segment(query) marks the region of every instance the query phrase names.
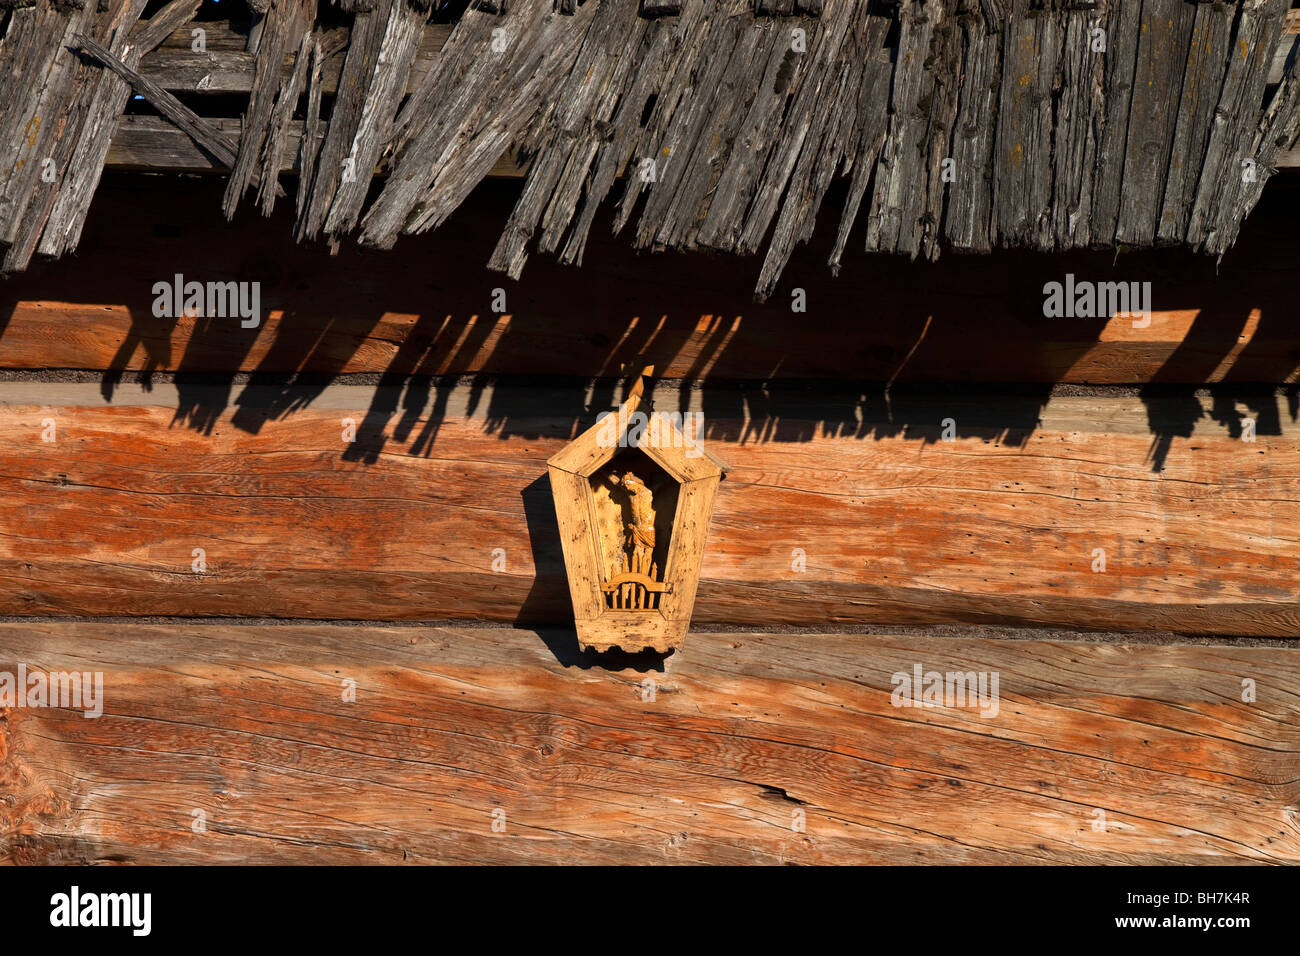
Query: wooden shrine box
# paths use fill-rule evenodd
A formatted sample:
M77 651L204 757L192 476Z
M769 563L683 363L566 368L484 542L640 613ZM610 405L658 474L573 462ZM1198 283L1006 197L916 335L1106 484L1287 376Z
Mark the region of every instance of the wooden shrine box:
M548 460L548 473L554 499L579 643L583 649L669 652L679 647L686 636L693 608L714 494L727 466L703 449L679 420L643 408L643 380L638 380L625 402Z

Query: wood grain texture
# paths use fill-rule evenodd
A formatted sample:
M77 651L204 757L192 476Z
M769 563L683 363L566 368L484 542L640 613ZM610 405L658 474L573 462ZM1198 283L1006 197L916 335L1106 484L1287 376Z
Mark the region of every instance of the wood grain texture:
M0 624L0 669L102 670L105 714L96 720L65 709L0 711L0 773L11 799L0 802L0 861L12 863L1244 863L1299 863L1300 650L1238 647L1137 645L961 636L696 634L663 670L605 669L567 650L573 636L502 629ZM892 705L893 675L916 667L999 674L997 715L969 708L902 708ZM1254 703L1240 701L1243 677L1257 682ZM356 701L342 701L343 680L355 680ZM195 809L205 813L205 833L193 832Z
M141 68L143 73L164 88L176 92L215 94L250 92L255 78L255 56L247 51L248 34L232 28L230 21L205 21L201 25L205 32L203 52L194 51L191 25L175 31L153 52L145 56ZM451 31L450 24L429 24L424 27L407 84L407 92L413 91L431 68ZM331 95L336 93L343 69L348 28L342 26L343 42L322 64L322 91ZM279 80L288 80L294 68L294 56L284 55Z
M1191 58L1191 45L1199 41L1196 5L1176 0L1143 0L1133 89L1129 112L1129 126L1124 155L1124 172L1115 242L1128 245L1150 245L1156 237L1170 166L1182 158L1171 156L1182 98L1188 83L1201 79L1206 67L1201 57ZM1208 109L1197 117L1202 126L1211 119ZM1225 58L1226 44L1218 47L1219 67ZM1210 83L1217 84L1223 74L1220 68ZM1203 153L1199 150L1191 154L1198 157Z
M39 3L34 9L16 11L0 49L0 70L14 78L23 95L6 96L0 118L0 234L0 247L5 248L0 270L6 273L23 269L35 248L57 193L59 173L66 169L79 134L92 84L70 44L79 33L95 27L97 7L64 8L56 4ZM128 29L142 8L139 1L115 3L104 19L112 22L111 33L118 27Z
M997 242L1043 249L1051 247L1053 97L1051 91L1056 82L1062 39L1064 14L1031 9L1031 0L1013 0L1008 5L1011 14L1003 35L1003 74L1001 78L993 168L993 204L990 227Z
M737 626L963 622L1274 636L1294 635L1300 620L1300 431L1293 402L1267 395L1145 395L1135 398L879 396L842 392L719 389L657 396L657 408L704 411L706 444L732 467L716 493L693 622ZM0 384L0 614L242 616L313 618L566 622L573 619L545 462L595 417L582 406L587 389L432 385L413 380L404 386L319 388L259 381L233 386L117 386L107 407L97 385ZM205 549L206 573L192 571L195 548ZM505 570L492 570L496 548L505 550ZM344 440L348 418L355 424L356 442ZM1241 440L1250 417L1257 440ZM53 419L56 441L41 441Z
M41 256L56 257L77 246L94 194L98 187L112 138L131 93L130 85L110 71L98 71L86 109L84 121L40 239L38 251ZM179 24L188 22L195 14L201 0L173 0L141 25L138 21L128 35L123 29L109 49L116 54L125 52L127 66L136 67L141 55L152 49ZM157 121L173 130L200 155L206 155L183 133L161 118ZM123 42L130 44L124 52L120 48Z
M600 580L598 543L593 538L589 529L595 525L595 516L592 511L589 491L583 488L585 479L553 465L548 465L548 478L554 501L557 533L565 556L566 574L575 620L594 621L602 611L599 588Z
M812 238L833 179L847 176L851 186L828 263L834 271L866 197L866 249L935 259L947 234L961 250L990 244L1039 250L1184 246L1217 257L1231 247L1243 220L1300 136L1300 78L1284 75L1280 101L1264 96L1283 41L1287 0L1243 0L1230 24L1223 4L1204 14L1182 0L1047 6L1036 0L981 4L942 0L885 4L773 2L771 10L801 16L755 16L752 0L691 0L671 16L655 16L633 0L586 4L540 0L467 7L449 32L425 31L429 5L393 0L342 5L354 18L346 30L327 17L317 27L315 0L269 0L242 47L226 25L214 24L211 50L174 31L158 60L123 66L97 11L81 4L74 23L57 10L37 24L19 9L1 57L22 76L41 75L49 53L84 33L92 50L232 173L223 206L228 217L256 175L263 212L273 206L302 82L308 82L293 236L299 240L351 236L375 250L442 226L512 148L529 157L525 188L489 260L490 267L518 280L532 250L580 261L595 214L618 176L627 174L613 222L640 249L766 254L752 289L760 301L774 294L793 247ZM111 98L86 92L81 61L54 54L52 72L4 107L0 130L12 133L0 150L0 271L23 271L37 247L54 198L31 160L65 166L88 117L89 157L98 159L122 90L115 80ZM191 161L135 127L114 156L154 157L172 171ZM220 112L245 88L249 95L236 151L215 124ZM63 211L43 252L72 251ZM75 176L80 209L93 181ZM324 88L337 77L333 101L321 110ZM382 181L370 189L377 165L391 160ZM1245 163L1254 181L1234 186ZM991 135L970 135L972 119ZM135 10L145 0L114 0Z
M0 367L201 372L452 374L537 374L542 355L548 375L613 377L653 363L662 377L693 380L830 378L874 382L1171 383L1292 382L1300 365L1300 334L1294 322L1294 263L1300 254L1300 190L1273 181L1271 195L1216 272L1203 258L1176 251L1137 253L1115 260L1111 252L1042 256L1003 251L986 256L948 256L935 263L879 259L874 267L855 242L839 279L824 268L834 229L824 230L825 245L797 248L787 267L787 280L807 294L807 313L792 313L789 288L761 306L752 300L751 283L762 261L756 256L723 270L715 259L684 254L638 256L597 224L581 272L541 257L518 286L484 267L498 240L494 217L507 214L519 191L503 184L478 191L443 232L412 238L382 256L344 246L337 255L290 241L292 213L282 206L267 227L252 215L227 224L220 213L220 184L194 180L171 189L100 188L77 258L47 264L0 284ZM152 317L153 283L179 274L206 280L259 281L265 318L260 329ZM1152 325L1135 330L1130 319L1045 319L1042 287L1067 275L1090 281L1152 281ZM492 312L495 288L507 291L506 315Z
M1205 151L1213 124L1213 117L1227 64L1223 51L1230 42L1235 11L1230 7L1213 4L1198 4L1194 13L1195 21L1187 54L1186 70L1178 103L1178 115L1159 227L1160 238L1176 240L1186 234L1189 216L1195 199Z
M206 173L224 174L230 169L201 149L184 132L160 117L137 114L127 114L117 118L116 127L105 161L107 166L119 170L138 172ZM511 152L501 157L493 168L491 177L517 179L526 173L526 165L521 164ZM274 158L281 172L302 173L304 169L294 149L276 154ZM241 120L233 118L214 118L209 123L229 138L237 139L243 130ZM304 121L289 119L284 122L283 141L296 147L303 136ZM313 141L319 146L322 137L318 129Z
M204 54L195 54L190 28L178 29L155 51L145 57L142 71L162 86L175 92L215 93L248 92L253 84L254 57L246 51L247 35L232 28L230 21L207 21L202 24L206 32ZM431 68L451 30L451 25L438 23L426 25L408 84L408 91L413 91ZM1269 74L1269 83L1279 83L1300 28L1300 18L1295 10L1289 13L1283 40L1275 51ZM325 92L335 93L344 57L337 53L326 66L323 79ZM662 9L671 6L680 12L681 0L656 0ZM286 58L282 73L286 78L293 68L291 59ZM644 0L641 12L655 14L662 11L649 10Z
M232 218L239 201L256 176L269 174L270 182L261 182L260 192L266 196L267 210L274 201L280 164L274 156L284 139L286 122L296 108L298 91L307 58L302 44L316 11L315 0L278 0L273 3L257 37L258 43L255 76L247 107L243 115L237 157L233 163L223 199L223 209L228 219ZM289 78L282 82L280 75L285 56L295 55L295 67ZM271 156L263 158L264 147Z
M1287 0L1246 0L1237 19L1229 61L1205 152L1200 182L1189 220L1186 240L1195 247L1218 254L1225 250L1237 227L1230 221L1234 210L1241 208L1257 194L1243 183L1243 163L1258 160L1256 137L1264 122L1246 119L1242 114L1245 105L1260 102L1266 84L1270 50L1277 44Z
M128 82L159 111L222 163L233 166L237 150L210 122L196 114L168 92L145 78L125 64L108 50L89 37L78 35L72 39L79 50L94 57L103 67L110 69Z
M954 249L965 252L990 252L992 240L990 229L993 180L992 154L997 125L996 119L1001 87L1000 78L1002 47L1002 32L977 17L963 17L958 25L961 32L962 74L968 79L961 84L957 116L952 135L953 180L948 189L948 212L944 222L947 237ZM1062 161L1067 170L1072 168L1069 156L1062 150ZM1063 120L1068 121L1068 113L1063 113Z

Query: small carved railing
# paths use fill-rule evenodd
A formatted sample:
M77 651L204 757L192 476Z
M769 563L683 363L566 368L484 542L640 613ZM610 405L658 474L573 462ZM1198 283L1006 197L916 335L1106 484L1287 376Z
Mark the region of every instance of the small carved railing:
M650 576L629 571L616 576L601 586L604 593L607 608L617 610L649 610L658 609L661 593L671 593L673 586L655 580Z

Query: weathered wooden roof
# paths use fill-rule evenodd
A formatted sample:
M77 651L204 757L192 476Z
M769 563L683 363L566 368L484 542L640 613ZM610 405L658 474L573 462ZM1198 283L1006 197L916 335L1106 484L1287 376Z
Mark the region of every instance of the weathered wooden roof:
M140 128L134 105L141 96L196 143L212 165L230 169L224 209L231 216L251 191L264 213L284 194L278 174L296 169L296 237L391 247L401 235L434 229L507 154L527 162L522 191L490 263L517 278L533 250L579 264L598 209L613 203L614 225L638 247L764 253L756 291L770 294L795 244L808 239L834 179L848 180L830 267L851 239L871 251L936 257L943 248L974 252L1015 245L1044 250L1180 244L1214 255L1228 250L1276 164L1300 137L1300 62L1288 31L1288 0L1192 3L1181 0L905 0L896 6L846 0L479 0L462 12L425 0L341 0L342 10L309 0L261 0L242 50L185 48L202 0L174 0L145 18L148 0L1 0L0 72L16 79L0 108L0 232L6 272L24 269L33 255L58 256L73 249L110 147ZM215 88L249 91L238 123L201 113Z

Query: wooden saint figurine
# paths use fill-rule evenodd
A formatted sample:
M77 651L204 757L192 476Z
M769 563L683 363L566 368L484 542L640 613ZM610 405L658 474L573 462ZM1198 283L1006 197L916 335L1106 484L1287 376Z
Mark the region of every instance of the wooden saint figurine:
M633 415L646 415L645 380L654 371L648 366L614 414L604 416L547 461L547 473L553 496L579 645L585 650L605 651L616 648L632 651L648 648L663 654L679 648L686 636L698 586L709 513L725 466L710 453L692 456L681 428L669 416L632 436Z
M624 540L624 548L630 554L630 571L656 579L651 562L655 544L655 515L652 492L634 472L627 471L621 477L616 474L609 476L613 484L621 484L628 494L633 520L626 524L627 534Z

